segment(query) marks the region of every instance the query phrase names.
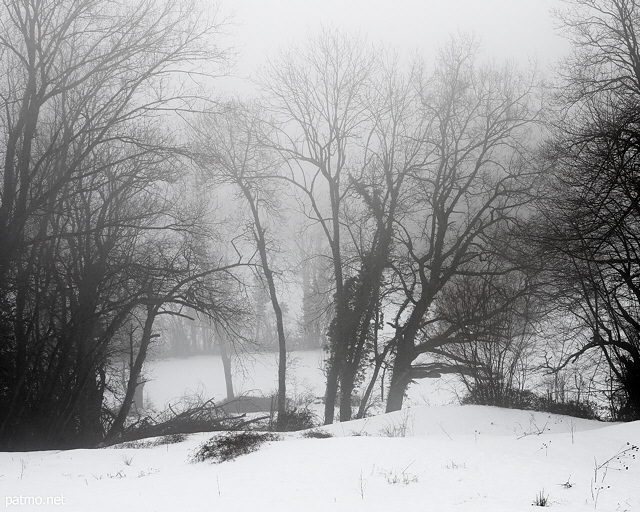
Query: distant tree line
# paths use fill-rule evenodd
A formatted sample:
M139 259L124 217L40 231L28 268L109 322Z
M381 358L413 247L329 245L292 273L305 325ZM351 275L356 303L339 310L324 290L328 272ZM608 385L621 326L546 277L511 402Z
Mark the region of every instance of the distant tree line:
M377 382L382 385L386 411L400 410L412 381L456 373L477 401L508 405L524 395L533 373L546 375L551 400L579 400L584 380L569 393L567 373L573 367L599 374L589 382L606 394L612 418L632 419L640 417L640 181L638 171L640 92L639 7L634 0L570 0L559 16L574 46L552 87L539 71L484 59L474 37L452 36L436 51L414 59L330 28L280 52L258 72L256 99L221 99L210 89L232 58L219 44L223 21L193 4L140 0L124 6L110 0L19 0L0 7L0 47L3 163L0 202L0 446L4 448L88 446L118 438L124 431L146 357L158 338L178 352L229 351L234 344L268 345L279 352L277 412L286 415L287 351L324 346L327 356L324 422L364 416ZM116 386L124 360L126 385Z

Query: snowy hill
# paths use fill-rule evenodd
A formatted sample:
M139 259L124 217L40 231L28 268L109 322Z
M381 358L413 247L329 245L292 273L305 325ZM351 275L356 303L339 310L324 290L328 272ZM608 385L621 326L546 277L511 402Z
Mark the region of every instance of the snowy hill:
M7 507L20 510L119 511L363 511L529 511L539 495L546 497L553 510L640 511L640 454L632 447L640 444L640 423L611 424L535 412L486 407L453 406L413 407L399 412L322 428L336 437L324 439L306 438L300 433L283 434L280 440L267 443L258 451L221 464L188 462L195 449L214 434L197 434L180 443L146 448L124 448L18 453L0 453L0 497ZM30 506L24 503L46 498L57 499L57 505Z

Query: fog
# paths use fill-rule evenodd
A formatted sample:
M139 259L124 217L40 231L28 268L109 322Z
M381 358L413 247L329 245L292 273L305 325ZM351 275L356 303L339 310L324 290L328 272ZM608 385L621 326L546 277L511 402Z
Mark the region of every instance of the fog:
M240 52L239 73L248 75L279 47L304 38L306 33L315 31L324 24L355 32L359 32L375 42L381 41L405 51L428 50L436 46L448 35L457 31L471 32L479 37L487 54L499 59L514 59L521 62L536 61L544 68L568 51L568 44L556 30L552 11L562 7L561 0L453 0L446 2L434 0L399 0L392 2L380 0L328 0L321 2L306 0L237 0L221 4L223 15L232 16L231 39Z

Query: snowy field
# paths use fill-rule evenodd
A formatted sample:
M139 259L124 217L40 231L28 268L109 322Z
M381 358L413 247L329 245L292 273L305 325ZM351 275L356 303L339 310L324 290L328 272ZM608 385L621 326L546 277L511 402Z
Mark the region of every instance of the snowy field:
M144 392L146 401L156 409L163 409L167 403L172 403L185 395L197 394L207 399L212 398L220 401L226 397L225 383L221 358L217 356L197 356L185 359L167 359L149 362L145 365L144 377L147 381ZM240 358L234 357L232 361L234 390L236 394L267 395L274 394L277 388L277 354L271 353L247 354ZM308 394L319 396L324 394L324 377L321 370L322 362L322 351L292 352L289 357L288 396Z
M412 403L423 403L395 413L324 427L333 437L325 439L304 438L301 432L282 435L280 440L267 443L258 451L221 464L188 461L196 448L214 434L194 434L181 443L145 448L117 448L0 454L0 503L6 510L114 511L221 511L475 511L500 512L529 511L540 495L547 498L548 506L557 511L640 511L640 453L631 448L640 444L640 423L610 424L542 413L475 406L443 405L446 393L432 382L418 390ZM148 383L149 398L157 407L194 387L209 395L224 394L224 380L209 358L198 358L179 363L168 361L155 363L148 372L158 380ZM322 394L322 378L316 374L318 353L301 354L292 381L306 392ZM260 390L268 394L273 386L268 363L256 360L255 376L237 380L238 391ZM163 375L166 371L173 377L171 385ZM42 501L44 505L28 505Z
M554 510L640 511L640 462L631 451L615 456L640 440L640 422L613 425L546 414L486 407L452 406L417 406L398 413L326 427L336 437L325 439L304 439L300 433L288 434L252 453L222 464L189 463L189 456L210 434L195 434L182 443L143 449L104 449L0 454L0 495L7 509L24 510L111 511L397 511L528 511L541 492ZM18 504L21 496L24 504L29 499L58 499L59 505L28 506ZM594 484L594 464L601 466Z
M219 356L197 356L185 359L167 359L149 362L145 365L144 377L147 382L144 389L145 402L157 410L165 408L167 403L173 403L182 397L195 394L207 399L222 400L226 395L222 363ZM233 359L234 380L234 390L237 395L245 394L269 396L275 394L277 387L277 355L272 353L264 354L249 354ZM299 401L324 395L325 378L322 372L323 353L320 349L315 351L295 351L290 353L289 358L287 385L287 395ZM411 387L408 394L408 403L416 405L443 405L457 402L454 387L447 379L424 379L418 384ZM373 395L374 399L380 396L379 385Z

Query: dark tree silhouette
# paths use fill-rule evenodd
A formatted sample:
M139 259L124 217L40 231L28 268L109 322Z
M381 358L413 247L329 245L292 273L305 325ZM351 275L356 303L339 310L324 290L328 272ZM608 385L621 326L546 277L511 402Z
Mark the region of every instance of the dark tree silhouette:
M179 74L189 71L186 61L208 73L225 61L225 54L207 49L206 42L218 32L217 22L207 15L197 19L197 10L145 0L124 5L110 0L21 0L4 2L0 8L0 67L5 78L0 87L3 168L0 200L0 307L2 379L0 380L0 443L4 446L44 447L90 444L100 440L104 432L102 402L106 383L105 369L110 356L111 342L137 309L146 307L149 299L147 283L159 270L144 262L173 243L151 240L155 231L180 233L193 221L178 210L179 196L171 188L181 175L182 163L174 135L164 122L172 111L194 108L192 92L180 88ZM144 269L157 271L148 277Z
M640 66L640 50L636 44L640 23L640 6L635 0L568 1L568 9L559 14L573 44L573 54L564 62L562 86L557 96L558 120L553 138L546 147L546 163L551 169L549 195L552 201L545 203L545 218L538 232L553 256L561 304L582 322L585 334L582 343L567 363L588 351L600 351L607 361L614 385L611 397L614 415L622 419L638 418L640 414L640 251Z
M386 411L400 410L408 385L415 379L440 375L441 367L414 363L421 355L438 353L444 345L460 342L459 331L453 323L444 329L434 310L436 299L457 276L491 273L479 263L494 250L492 240L517 219L526 203L530 201L529 193L533 175L528 160L528 140L530 128L541 108L533 102L534 79L521 74L510 66L482 66L476 62L477 44L470 38L451 39L441 50L434 71L421 77L419 83L421 113L427 121L424 133L424 164L414 170L407 185L412 195L403 199L410 204L409 212L399 224L396 246L402 246L402 257L394 261L395 274L400 285L393 327L393 367Z

